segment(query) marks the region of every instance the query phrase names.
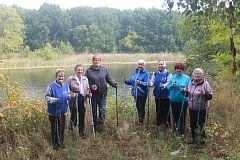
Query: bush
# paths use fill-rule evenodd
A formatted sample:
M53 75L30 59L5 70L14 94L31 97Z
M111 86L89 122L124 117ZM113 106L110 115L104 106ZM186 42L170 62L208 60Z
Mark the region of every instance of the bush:
M48 61L51 60L52 60L58 56L56 50L52 47L50 43L48 43L45 45L46 46L35 51L35 54L39 57L43 58L43 59Z
M66 44L64 42L60 42L60 44L57 49L58 54L63 55L71 55L75 53L74 49L68 41Z
M9 82L10 78L0 74L0 83L2 95L1 99L0 118L0 157L8 159L26 159L26 157L33 159L36 157L37 152L40 152L44 150L46 144L45 140L48 135L46 124L48 124L47 119L46 112L43 106L46 106L43 102L36 99L29 98L26 94L20 83L15 83L11 86Z
M22 56L25 58L29 58L31 54L31 51L29 46L27 44L21 51Z

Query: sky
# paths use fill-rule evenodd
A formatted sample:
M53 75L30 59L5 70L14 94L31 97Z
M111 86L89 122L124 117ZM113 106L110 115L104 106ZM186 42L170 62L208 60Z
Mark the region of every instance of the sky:
M14 5L14 4L20 7L30 9L39 9L42 4L46 2L48 3L55 4L59 5L62 9L67 9L75 7L83 6L98 7L107 7L121 9L127 9L144 8L148 9L149 8L156 8L161 9L165 8L166 9L165 5L164 0L0 0L0 4L4 4L8 6Z

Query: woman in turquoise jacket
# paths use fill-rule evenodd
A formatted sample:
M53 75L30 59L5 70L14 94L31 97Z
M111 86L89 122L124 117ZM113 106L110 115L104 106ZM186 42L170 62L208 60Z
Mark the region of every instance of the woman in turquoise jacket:
M185 132L186 116L187 106L188 106L186 93L185 91L190 81L190 77L187 75L183 73L185 69L185 64L181 62L177 62L174 67L176 74L172 76L172 77L166 86L170 93L170 100L171 104L172 112L174 123L174 129L176 129L180 135L184 134Z
M146 65L144 60L138 60L138 67L132 74L131 78L127 80L124 77L124 80L123 80L125 84L133 86L132 87L131 94L134 98L136 103L136 107L138 112L138 115L139 119L137 123L138 125L142 125L144 121L145 113L145 106L148 93L148 88L147 86L150 80L149 72L145 69L145 67Z

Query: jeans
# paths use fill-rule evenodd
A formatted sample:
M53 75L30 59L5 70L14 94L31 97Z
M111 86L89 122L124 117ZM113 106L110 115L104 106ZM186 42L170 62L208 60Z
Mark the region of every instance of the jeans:
M103 124L105 122L106 118L106 102L107 94L105 94L101 97L102 96L96 96L94 95L91 99L92 107L92 111L93 117L94 127L95 127L100 124ZM99 112L99 116L98 114Z

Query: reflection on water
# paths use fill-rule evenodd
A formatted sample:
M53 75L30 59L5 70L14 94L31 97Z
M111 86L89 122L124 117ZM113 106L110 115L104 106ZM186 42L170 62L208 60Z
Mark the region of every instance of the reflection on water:
M22 82L30 97L43 97L45 91L47 86L51 81L55 80L55 74L56 68L43 68L39 69L24 69L10 70L4 71L6 74L10 76L11 82ZM111 76L115 81L119 82L119 91L121 91L122 90L124 86L122 81L123 77L129 78L134 70L136 69L136 64L106 64L108 65L104 65L108 70ZM150 72L150 73L155 70L156 70L157 66L156 64L147 64L147 68ZM65 81L73 72L73 68L63 68L67 71L66 72ZM109 89L109 95L114 95L114 89ZM129 86L127 86L127 92L129 95ZM84 66L86 70L90 66Z

